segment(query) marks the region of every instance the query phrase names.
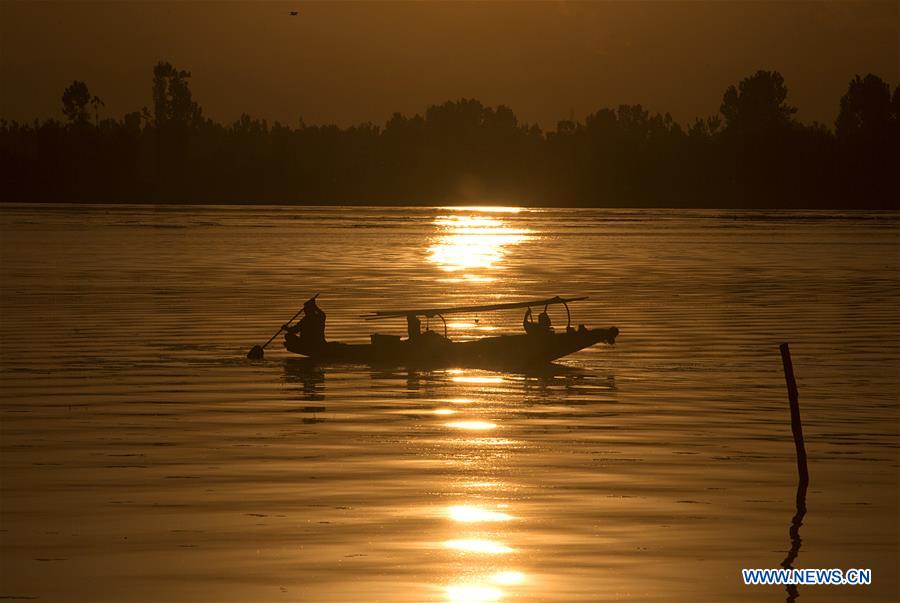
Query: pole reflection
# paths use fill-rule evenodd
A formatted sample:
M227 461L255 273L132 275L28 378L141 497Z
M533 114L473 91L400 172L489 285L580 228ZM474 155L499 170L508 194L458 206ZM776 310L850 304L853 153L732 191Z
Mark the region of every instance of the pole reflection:
M806 498L808 482L801 478L798 484L796 495L796 512L792 519L789 531L791 546L784 560L782 561L781 566L786 569L793 569L793 564L799 554L802 543L799 531L807 511L806 502ZM797 585L786 585L786 591L787 595L786 599L786 603L793 603L799 596L799 591Z

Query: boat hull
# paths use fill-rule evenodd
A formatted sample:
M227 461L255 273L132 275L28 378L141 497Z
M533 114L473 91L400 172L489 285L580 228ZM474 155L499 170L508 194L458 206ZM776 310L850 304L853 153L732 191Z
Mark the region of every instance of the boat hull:
M285 333L284 346L288 351L305 356L322 363L346 363L376 366L435 367L484 367L529 366L545 364L601 342L613 344L618 333L618 328L612 327L606 329L586 329L572 330L562 333L507 335L460 342L454 342L432 334L426 334L413 341L389 337L376 337L370 344L349 344L337 342L330 342L320 345L310 345L291 333Z

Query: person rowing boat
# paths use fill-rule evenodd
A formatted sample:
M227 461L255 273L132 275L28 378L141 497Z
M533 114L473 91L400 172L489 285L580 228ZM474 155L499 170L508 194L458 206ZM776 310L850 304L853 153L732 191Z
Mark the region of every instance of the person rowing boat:
M286 324L282 327L285 332L298 336L299 340L303 345L311 348L326 346L325 331L326 313L316 304L316 296L304 302L303 310L304 314L302 319L293 325Z

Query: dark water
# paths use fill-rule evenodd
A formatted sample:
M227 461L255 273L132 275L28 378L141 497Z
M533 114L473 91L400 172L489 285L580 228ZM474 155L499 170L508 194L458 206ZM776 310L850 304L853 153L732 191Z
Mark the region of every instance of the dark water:
M502 601L784 601L784 587L743 587L741 567L778 567L788 548L797 475L778 343L791 342L812 476L796 567L873 568L872 587L799 587L801 601L897 601L900 533L900 316L900 215L645 211L448 209L4 206L0 212L2 503L0 597L75 602ZM503 302L559 294L591 295L573 308L576 323L620 327L618 344L584 350L540 375L467 370L377 371L361 367L311 367L272 344L261 363L246 362L245 351L264 340L316 291L328 316L328 338L363 342L371 329L358 315L382 308ZM463 338L521 329L519 311L453 317L449 335ZM401 323L377 325L386 332L403 333Z

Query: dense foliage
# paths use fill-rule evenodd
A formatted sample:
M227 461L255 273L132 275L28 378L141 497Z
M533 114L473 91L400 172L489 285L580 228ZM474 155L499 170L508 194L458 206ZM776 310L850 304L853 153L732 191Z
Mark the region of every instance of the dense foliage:
M833 130L821 124L805 125L796 120L782 75L762 70L724 91L719 115L683 127L667 115L651 114L639 105L598 110L582 122L560 121L553 132L520 123L508 106L486 107L476 100L463 99L429 107L422 116L393 115L383 127L368 123L350 127L270 124L246 115L226 126L205 118L189 87L190 73L161 62L153 70L152 110L130 113L119 120L99 118L103 102L76 80L62 95L62 112L68 121L0 122L0 188L5 201L112 202L426 204L458 202L497 202L558 206L772 207L897 207L900 157L900 87L893 89L874 74L851 80Z

